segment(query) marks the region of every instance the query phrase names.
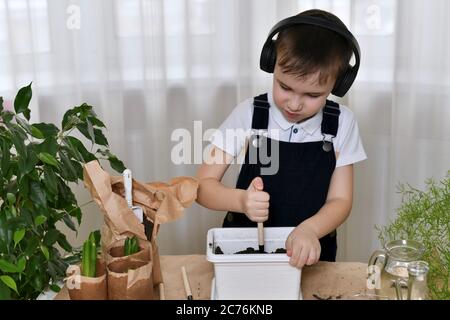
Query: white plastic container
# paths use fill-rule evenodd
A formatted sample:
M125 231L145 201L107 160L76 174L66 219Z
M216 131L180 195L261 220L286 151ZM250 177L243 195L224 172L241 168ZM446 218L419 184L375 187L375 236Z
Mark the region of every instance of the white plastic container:
M258 251L258 241L257 228L216 228L208 230L207 239L207 260L214 264L215 278L212 285L212 298L219 300L293 300L302 299L300 287L301 270L289 265L289 257L285 254L277 254L271 253L280 248L285 248L285 242L289 233L294 229L291 227L281 228L264 228L265 251L269 253L265 254L233 254L251 247ZM214 254L218 245L224 254Z

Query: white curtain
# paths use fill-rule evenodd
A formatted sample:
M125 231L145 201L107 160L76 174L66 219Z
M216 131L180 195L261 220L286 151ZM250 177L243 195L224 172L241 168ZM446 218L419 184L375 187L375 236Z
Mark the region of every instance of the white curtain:
M184 128L191 132L194 139L200 139L207 129L217 127L239 101L267 90L271 83L271 77L259 70L259 54L268 31L278 20L310 8L321 8L335 13L348 25L359 41L362 49L362 65L357 81L345 100L338 100L349 106L357 117L368 160L355 166L355 197L352 215L340 229L338 259L346 261L366 261L373 250L379 247L374 224L384 224L393 217L400 200L395 187L400 182L407 182L420 188L428 177L442 178L450 167L450 107L449 24L450 4L445 0L315 0L308 1L280 0L46 0L0 0L0 94L10 106L17 89L33 81L32 120L59 123L68 108L86 102L94 106L97 113L109 128L107 135L113 152L118 155L141 181L166 181L175 176L195 176L197 163L177 165L171 161L171 150L178 142L170 140L174 129ZM220 226L224 214L209 211L194 204L181 220L162 226L159 238L161 254L204 254L206 249L206 233L209 228ZM102 226L102 215L95 204L83 208L84 218L78 237L67 230L71 242L78 246L89 232ZM89 201L89 196L82 186L73 186L81 203ZM233 168L226 176L226 183L231 186L235 183L237 168ZM194 121L201 121L201 129L194 130ZM192 161L199 159L192 153Z

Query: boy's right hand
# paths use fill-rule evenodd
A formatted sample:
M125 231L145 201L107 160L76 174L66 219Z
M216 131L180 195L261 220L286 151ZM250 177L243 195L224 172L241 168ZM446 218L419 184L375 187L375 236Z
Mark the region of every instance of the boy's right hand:
M261 177L257 177L252 180L249 186L244 195L243 204L244 212L248 218L252 221L257 222L263 222L268 219L269 211L269 205L270 195L266 192L263 191L264 185Z

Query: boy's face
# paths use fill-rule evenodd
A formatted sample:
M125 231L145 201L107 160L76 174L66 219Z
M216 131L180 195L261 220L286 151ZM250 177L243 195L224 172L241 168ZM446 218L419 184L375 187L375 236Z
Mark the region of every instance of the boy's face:
M326 83L320 85L318 80L319 72L301 78L297 78L293 75L284 73L277 64L274 71L273 80L273 98L275 103L287 121L294 123L300 122L314 116L325 104L327 98L331 92L334 86L336 78L330 76Z

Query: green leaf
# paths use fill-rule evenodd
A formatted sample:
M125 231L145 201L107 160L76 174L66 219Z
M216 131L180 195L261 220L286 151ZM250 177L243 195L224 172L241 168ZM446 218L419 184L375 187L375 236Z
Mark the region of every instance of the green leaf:
M15 283L14 279L9 276L5 275L1 276L0 275L0 280L10 288L16 292L18 294L16 282Z
M57 168L58 168L58 163L56 159L51 154L44 152L42 152L38 154L38 158L43 162L47 164L51 165Z
M28 84L30 85L24 87L20 89L15 98L14 103L14 107L16 114L18 114L23 113L27 120L31 119L30 118L30 111L28 107L30 101L32 97L32 92L31 85L32 83Z
M26 176L24 176L19 182L19 193L24 197L28 197L29 195L29 178Z
M53 284L49 286L52 291L56 292L60 292L61 288L57 285Z
M51 229L47 231L43 239L43 243L47 246L50 247L57 241L60 234L59 230L55 229Z
M35 205L41 206L45 208L47 207L47 201L44 190L41 189L41 187L40 183L31 180L30 185L30 191L29 198L33 201Z
M88 117L88 118L94 126L96 126L102 128L106 128L105 124L100 120L97 118L93 116L92 117Z
M94 129L94 135L95 141L90 140L93 142L94 142L99 145L104 146L108 146L108 142L102 131L99 129ZM87 124L83 123L76 125L77 128L86 138L91 139L88 131Z
M17 266L19 270L19 273L23 272L25 270L26 264L26 259L23 255L19 260L18 258Z
M77 218L77 221L80 226L81 222L81 219L82 213L80 208L76 206L70 206L72 207L65 208L65 209L70 216L73 217Z
M72 182L76 182L78 180L79 174L75 168L72 162L66 153L62 151L59 151L58 153L63 165L61 169L62 171L62 176L67 180Z
M82 253L78 252L77 253L69 255L63 258L64 263L68 264L66 265L76 264L80 262L81 260L81 254Z
M24 175L28 174L34 170L39 160L33 148L33 144L30 143L30 144L26 146L27 154L28 155L25 159L25 157L20 157L19 160L18 164L19 168L21 174ZM32 174L29 176L33 178Z
M7 273L16 273L20 272L20 269L14 264L3 259L0 259L0 270Z
M33 236L28 242L25 250L24 255L29 256L33 255L35 252L39 244L39 239L37 236Z
M44 282L45 284L47 283L46 279L43 280L43 278L42 274L38 271L35 272L35 273L31 275L31 280L30 278L31 285L34 289L35 291L40 292L44 289ZM45 278L49 278L47 277L49 276L45 277Z
M7 193L7 199L9 204L11 205L15 203L16 202L16 198L14 194L10 193Z
M50 256L49 251L47 247L43 245L40 246L42 252L44 255L47 261L49 260Z
M11 132L13 133L11 138L18 154L22 157L26 159L27 155L26 148L24 141L27 137L23 138L22 133L23 135L23 131L17 127L11 127Z
M58 147L58 143L55 137L48 137L40 144L35 145L34 148L37 154L38 153L44 152L50 154L55 157Z
M64 131L68 131L69 130L75 125L76 125L81 122L85 122L88 117L91 116L95 116L95 114L92 110L92 106L90 106L85 103L81 105L73 108L69 110L64 114L62 123L62 127Z
M10 300L11 298L11 291L1 280L0 282L0 300Z
M36 227L39 226L44 223L47 219L47 217L43 215L41 215L37 216L34 220L34 223Z
M9 111L4 111L2 117L3 123L8 124L9 124L14 117L14 113L13 113Z
M0 97L0 112L2 112L4 110L3 103L4 102L3 97Z
M31 128L31 135L36 138L40 139L44 139L45 137L43 133L34 125L32 125Z
M14 247L16 247L18 243L22 240L25 235L25 229L19 229L21 230L16 230L14 233L13 240L14 238Z
M34 128L40 131L42 134L44 138L55 137L59 134L59 129L54 124L42 123L37 123L32 125L32 128Z
M91 141L94 142L95 140L94 129L92 124L89 120L88 118L86 121L86 125L89 136Z
M57 208L62 209L73 206L73 204L77 202L76 198L72 191L63 180L59 177L57 177L58 185L58 192L59 196L58 199Z
M44 184L46 187L52 194L57 195L58 193L57 180L56 175L53 170L50 166L45 165L44 168L44 176L43 180Z
M4 139L0 139L2 140L2 146L1 144L2 149L1 164L1 169L3 173L6 173L8 170L10 166L10 155L11 157L10 150L10 146L8 142Z
M96 153L100 153L103 156L107 157L110 164L113 169L120 173L122 173L126 168L122 161L118 159L115 155L111 153L108 149L104 150L98 149Z
M63 140L64 144L64 146L62 146L62 150L64 150L69 157L70 158L72 158L79 162L84 162L83 156L81 154L74 146L70 145L69 146L65 140Z
M120 160L115 156L111 156L107 158L112 168L116 171L120 173L122 173L126 168L123 162Z
M76 227L72 219L69 215L64 215L62 219L63 219L63 221L67 227L76 232Z
M64 131L68 131L75 127L77 124L81 122L81 120L77 117L73 111L74 110L68 110L65 114L63 118L62 125L62 130Z
M10 124L11 120L14 119L14 113L13 113L10 111L4 111L3 114L2 118L3 122L4 123L6 124Z
M68 136L64 138L64 140L65 144L70 148L78 151L81 155L85 163L92 161L97 159L95 155L94 155L86 149L82 142L76 138L71 136Z
M60 233L58 239L57 238L57 243L66 251L68 252L72 252L73 249L69 242L67 240L66 236L64 234Z

